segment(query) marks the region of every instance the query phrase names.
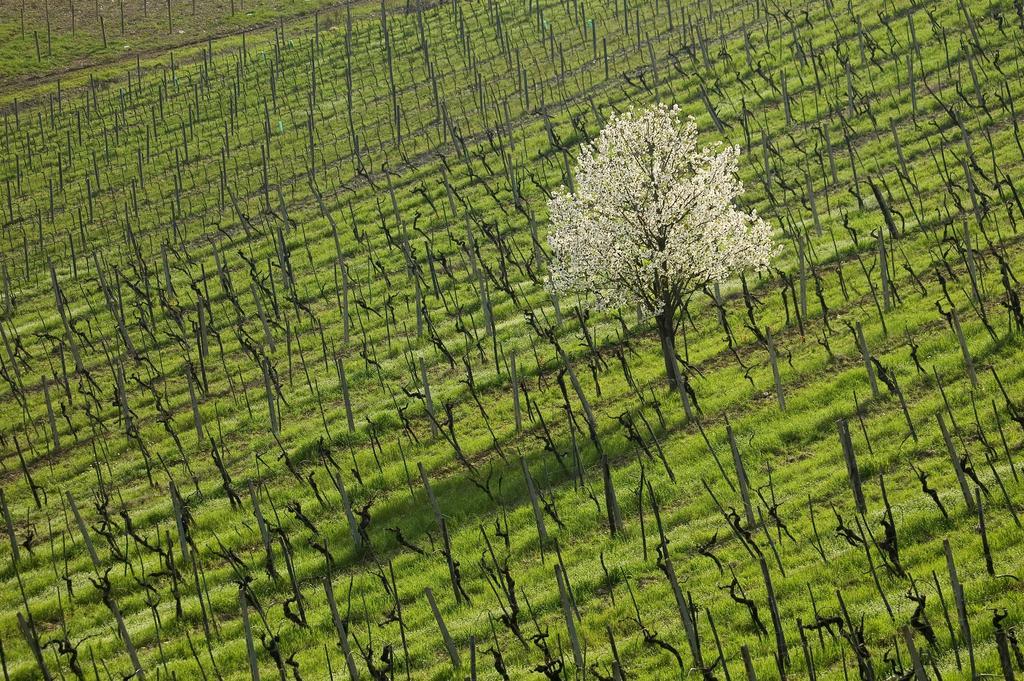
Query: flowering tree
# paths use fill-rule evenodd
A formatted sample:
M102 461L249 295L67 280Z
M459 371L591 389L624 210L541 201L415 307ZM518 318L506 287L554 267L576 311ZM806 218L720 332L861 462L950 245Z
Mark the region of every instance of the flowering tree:
M739 211L732 202L743 190L737 175L739 148L719 145L698 147L698 130L692 118L681 123L677 107L662 104L638 113L632 111L613 117L594 142L583 146L577 163L574 193L560 188L548 203L553 230L548 241L553 250L552 285L555 292L591 295L599 309L635 305L655 318L670 385L675 387L678 374L674 345L678 314L694 292L743 270L765 268L775 252L769 226L754 212Z

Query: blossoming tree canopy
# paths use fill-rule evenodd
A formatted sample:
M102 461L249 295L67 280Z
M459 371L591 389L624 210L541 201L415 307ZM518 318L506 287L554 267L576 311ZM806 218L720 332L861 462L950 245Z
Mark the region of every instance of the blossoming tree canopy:
M693 293L745 270L766 268L775 251L769 225L755 214L737 209L733 201L743 190L737 175L739 147L721 145L699 146L697 126L691 117L681 122L678 107L661 104L640 112L632 111L613 117L594 142L582 146L576 168L574 193L562 188L548 201L552 231L548 240L553 250L552 287L557 292L591 295L600 309L636 305L656 319L670 384L675 384L676 369L674 343L677 315Z

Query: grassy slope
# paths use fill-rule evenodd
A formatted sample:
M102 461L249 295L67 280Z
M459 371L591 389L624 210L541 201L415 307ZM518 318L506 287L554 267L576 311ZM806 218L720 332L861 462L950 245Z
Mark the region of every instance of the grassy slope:
M712 307L698 300L686 332L704 433L728 466L724 419L729 416L754 487L773 481L781 516L798 542L772 535L786 568L782 575L762 533L796 676L806 676L795 620L837 613L837 589L865 633L877 670L913 611L906 580L881 574L892 617L874 587L864 552L835 537L832 504L851 526L855 515L833 422L849 417L866 487L872 533L881 537L879 472L895 510L903 562L923 593L940 642L927 653L947 678L957 669L931 572L951 599L940 540L949 537L966 590L980 668L996 669L991 607L1007 607L1012 625L1022 617L1018 582L986 576L975 522L961 500L935 419L942 406L938 375L960 427L955 439L993 491L985 517L998 573L1018 573L1022 546L976 432L969 385L955 337L935 310L944 276L979 368L993 365L1013 396L1024 386L1018 339L1006 336L998 267L971 215L987 307L1001 338L993 343L969 303L966 267L954 239L962 223L941 179L943 152L968 208L961 134L923 84L953 103L957 84L989 213L983 225L1017 271L1022 261L1011 194L994 186L993 164L1012 179L1023 161L1009 117L995 109L1003 83L1018 96L1020 27L1004 7L1002 32L988 7L971 7L980 41L1009 77L959 43L968 26L956 9L936 2L915 11L917 115L911 113L906 13L881 4L857 7L866 34L882 48L862 61L855 22L817 3L793 8L803 49L821 53L820 73L793 53L793 30L740 5L717 4L708 65L686 53L678 3L669 32L666 3L632 5L629 29L613 4L585 8L597 27L597 61L568 4L544 6L544 20L517 4L443 6L422 15L439 97L472 155L468 164L441 124L414 16L389 15L395 75L389 78L379 20L357 21L352 37L355 122L365 173L356 172L348 130L344 25L323 35L317 58L316 177L332 211L351 283L352 333L346 346L336 299L334 240L308 189L309 40L224 55L210 63L149 74L122 98L127 82L62 100L50 122L49 107L8 116L3 171L15 189L2 250L17 302L4 331L25 345L16 368L26 389L26 415L5 383L3 486L20 540L33 537L17 568L44 642L66 635L115 673L131 668L91 576L91 562L61 494L75 493L145 666L196 676L189 636L208 675L200 602L189 578L181 586L181 616L157 556L127 540L135 574L122 567L101 535L95 493L106 488L120 550L125 548L121 508L150 543L175 528L166 481L172 475L188 502L217 629L210 646L224 678L248 677L234 577L221 545L240 554L285 657L294 653L305 678L325 678L324 644L336 671L343 667L320 583L326 568L310 532L285 506L297 500L335 559L334 588L342 601L353 584L349 629L362 645L401 647L397 623L381 624L392 603L373 567L393 561L415 677L448 678L451 669L422 591L430 585L465 660L471 636L498 640L513 679L544 660L536 645L520 646L492 616L501 612L479 564L484 531L516 581L526 636L542 628L569 654L553 571L553 545L541 553L518 458L521 454L562 525L545 516L573 586L589 663L609 674L609 625L630 678L666 676L677 664L667 652L643 643L629 589L646 626L690 659L671 593L657 566L649 498L641 520L637 490L642 471L656 492L677 573L698 606L706 659L714 659L711 614L733 675L741 674L740 645L749 645L760 677L773 677L773 636L758 638L745 609L718 587L729 582L697 548L718 533L714 553L733 571L771 630L760 569L729 532L700 482L705 478L725 505L739 506L697 430L662 384L652 331L627 314L629 367L647 402L657 396L665 422L628 387L614 353L623 343L617 318L593 314L586 327L602 351L598 397L578 321L563 300L560 336L594 405L626 521L625 536L611 541L592 498L602 498L598 459L583 430L576 433L587 478L582 490L543 446L535 417L514 432L508 361L515 351L520 375L563 457L572 449L553 351L523 322L524 309L553 320L552 303L521 267L509 266L518 301L489 283L497 339L488 339L475 278L463 250L467 225L492 269L499 260L481 225L502 231L520 263L533 257L528 221L516 209L498 145L511 139L518 185L543 234L544 193L563 182L563 155L552 148L544 117L565 145L599 130L598 114L655 99L674 101L714 130L698 92L704 82L733 143L744 143L741 97L752 114L750 151L741 167L753 206L806 237L829 313L831 356L820 343L826 324L811 280L802 334L778 275L751 280L759 325L774 329L788 410L779 414L766 352L749 329L737 282L722 288L737 355L729 351ZM217 262L224 263L243 310L244 338L264 339L244 255L257 265L257 279L269 289L268 266L281 304L269 354L282 384L282 444L303 478L312 473L326 505L286 470L268 430L262 373L242 348ZM195 362L196 289L208 297L219 342L212 339L201 411L245 506L232 511L206 443L196 442L184 362ZM264 512L289 536L311 626L299 629L282 616L289 581L269 579L246 485L261 479ZM890 252L899 299L881 324L870 291L879 282L873 234L884 222L864 178L886 180L905 232ZM264 124L272 133L268 171L297 226L284 229L299 294L321 326L286 302L274 242L280 219L262 212ZM408 364L424 358L435 404L452 403L458 442L498 501L481 493L444 439L431 435ZM993 400L1013 452L1022 442L990 374L982 370L976 399L981 431L995 448L994 466L1015 500L1021 495L993 417ZM58 387L63 331L45 265L53 259L97 396ZM912 441L893 395L872 399L862 362L844 323L862 322L870 351L901 381L920 438ZM354 549L338 496L311 445L323 433L357 508L372 499L371 552ZM5 545L0 626L13 679L37 674L14 618L23 601ZM439 499L472 605L456 606L434 522L414 464L423 463ZM122 356L132 409L155 469L151 488L139 448L126 440L116 409L110 355ZM407 233L437 335L459 363L452 369L427 337L418 337L414 287L397 241ZM118 268L131 339L150 361L127 358L95 275L95 252L109 282ZM615 417L627 410L644 414L654 428L677 482L627 440ZM833 677L853 662L848 644L807 632L819 674ZM348 435L335 367L322 361L321 332L344 359L358 428ZM787 127L781 98L745 65L742 26L748 26L753 60L775 79L785 70L794 122ZM919 193L911 206L900 189L890 118ZM919 488L911 463L926 471L952 515L946 523ZM131 377L154 382L196 481L157 416L153 394ZM49 377L61 447L53 452L40 377ZM779 272L799 276L794 241L780 231ZM850 115L836 40L849 61L859 105ZM36 510L15 451L15 438L45 498ZM763 186L763 130L774 147L772 202ZM158 595L161 637L137 581L146 574ZM144 292L146 278L156 314L153 334L129 284ZM816 235L805 195L805 172L810 174L824 233ZM160 305L164 241L176 295ZM464 381L466 355L495 443ZM810 498L828 565L811 546ZM907 338L917 342L928 375L914 370ZM391 526L428 552L422 556L399 546ZM254 223L240 229L227 187ZM406 404L418 442L411 440L395 409ZM401 145L393 132L392 77L401 120ZM822 127L835 147L836 179L830 174ZM427 247L432 249L441 296L432 292ZM514 49L502 53L493 8ZM528 72L529 104L520 90L517 63ZM634 10L651 45L636 42ZM480 643L481 676L495 676ZM441 172L455 188L453 217ZM856 186L844 136L858 159ZM993 115L971 107L983 93ZM69 661L47 648L50 668ZM495 520L509 529L507 544L495 533ZM274 664L257 641L265 674ZM137 255L123 226L127 209ZM870 445L855 414L855 391ZM607 39L610 78L600 55Z
M345 10L346 3L327 0L304 0L296 3L273 0L171 2L168 23L168 3L134 0L109 3L71 2L56 4L47 0L19 0L0 5L0 83L7 89L22 88L26 83L46 82L120 62L133 65L137 57L148 61L171 50L206 44L208 40L284 25L299 32L312 31L312 15L319 10L323 28L335 23ZM357 16L377 11L377 7L353 2Z

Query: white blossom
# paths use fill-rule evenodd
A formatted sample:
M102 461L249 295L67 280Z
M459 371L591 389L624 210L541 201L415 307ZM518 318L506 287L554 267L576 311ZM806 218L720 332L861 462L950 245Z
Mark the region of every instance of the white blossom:
M697 127L692 117L681 123L678 106L659 105L638 113L632 111L613 117L595 141L582 147L576 166L574 193L560 188L548 203L553 229L548 240L554 254L550 281L555 292L592 295L599 308L637 305L651 315L672 317L691 293L743 270L765 268L776 252L768 224L753 211L745 213L733 204L744 188L737 176L739 147L721 145L699 146Z

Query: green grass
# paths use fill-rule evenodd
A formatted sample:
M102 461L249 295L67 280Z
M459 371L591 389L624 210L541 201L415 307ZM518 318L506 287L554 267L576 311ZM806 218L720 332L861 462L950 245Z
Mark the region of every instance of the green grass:
M724 420L731 423L752 485L769 497L768 476L793 541L772 531L784 575L762 529L753 533L768 561L795 679L809 676L796 623L839 614L838 593L863 632L878 679L889 675L915 605L904 596L915 581L939 641L915 644L945 678L961 678L932 574L952 604L942 540L949 539L964 590L979 672L1000 674L991 609L1007 608L1012 629L1024 618L1020 569L1024 543L994 475L1019 510L1022 431L1012 420L989 367L1019 404L1024 390L1020 335L1009 327L997 253L1019 274L1024 258L1014 186L1024 161L1003 97L1021 96L1020 25L1010 4L967 3L979 45L959 8L926 2L913 9L917 48L908 40L907 8L873 1L856 7L864 38L844 7L792 2L789 23L744 4L631 2L628 32L621 3L586 5L596 30L597 57L577 4L525 5L502 1L389 11L390 72L377 8L356 12L348 59L344 15L323 22L318 48L303 21L278 34L216 42L212 57L153 54L141 70L103 65L61 87L0 92L7 107L0 170L3 267L13 295L4 328L0 477L21 551L15 566L6 540L0 551L0 634L11 679L37 678L40 673L16 622L26 599L42 642L73 641L86 677L128 675L132 669L64 494L73 493L148 677L218 678L249 677L232 551L268 618L251 613L263 677L276 673L260 635L275 636L307 680L347 674L321 581L329 572L315 540L333 555L332 582L354 647L394 650L394 678L463 678L475 636L479 678L498 678L488 648L500 649L511 678L531 678L544 659L537 632L575 675L554 574L555 544L540 545L519 456L560 523L545 515L575 596L588 667L610 676L612 631L627 678L671 678L679 672L672 654L645 641L636 618L693 664L672 592L656 562L658 537L643 478L655 492L676 575L696 606L704 659L717 659L712 619L732 678L742 678L741 646L748 646L758 678L776 678L774 637L760 568L731 533L701 482L727 507L741 507L700 432L734 479ZM554 350L525 323L528 310L550 325L556 314L535 261L529 215L545 240L545 194L564 182L565 159L552 137L569 147L596 133L610 112L657 99L678 103L713 138L744 145L745 202L774 222L783 251L772 273L748 278L759 327L773 329L788 409L779 412L767 350L752 333L739 281L721 286L733 349L706 297L696 297L686 329L686 355L702 416L688 423L676 396L665 389L653 325L630 312L590 314L585 323L603 362L596 365L570 300L559 301L564 320L556 330L591 401L624 516L624 534L608 537L599 461L571 386L566 393L579 429L571 435ZM834 508L853 529L856 515L835 422L847 418L868 497L865 521L877 540L883 537L880 475L891 501L906 578L887 573L877 547L870 549L892 616L875 587L864 550L837 537ZM953 438L993 494L983 505L997 578L986 574L979 533L959 490L935 417L945 410L940 381L955 422ZM269 577L247 484L256 486L264 516L289 541L310 627L301 629L283 615L291 590L280 545L274 546L279 579ZM524 646L497 619L502 610L484 575L482 531L516 582ZM887 244L896 299L882 322L871 291L881 285L874 232L886 226L867 178L883 187L901 234ZM895 395L874 397L848 325L861 322L869 350L899 381L919 438L912 440ZM805 631L819 679L857 675L848 641ZM417 463L430 475L471 604L457 605ZM422 358L436 408L451 404L456 438L475 471L462 467L445 437L434 435L417 391ZM180 550L168 486L171 478L185 499L204 588L202 600ZM310 163L337 231L349 279L350 339L343 341L334 236L308 185ZM211 332L199 405L206 438L196 437L186 372L198 364L199 293ZM356 509L371 501L370 549L355 546L329 471L341 477ZM980 382L972 393L956 337L935 308L944 288L957 307ZM618 415L647 418L675 477L628 440ZM262 373L246 346L267 354L280 381L280 445L271 434ZM803 239L811 265L802 330L782 277L800 281L795 238ZM982 220L977 222L963 169L964 139L942 105L956 106L969 133ZM982 303L997 337L987 334L972 296L961 237L964 219L971 229ZM422 592L430 586L465 665L454 672ZM491 339L467 250L467 228L479 250L496 325ZM77 372L46 263L53 262L83 365ZM745 607L728 598L732 570L769 631L759 638ZM140 356L129 354L97 277L97 262ZM182 577L176 586L166 560L128 536L122 510L149 545L168 546ZM514 429L510 359L514 352L523 386L523 432ZM140 440L128 440L115 392L119 367ZM333 356L343 357L357 426L350 435ZM210 454L212 435L243 505L233 509ZM951 516L947 522L921 488L911 464L927 474ZM409 655L382 579L394 571ZM71 659L53 644L43 649L47 667L72 675ZM5 74L28 68L35 51L0 53ZM288 300L277 243L287 244L297 304ZM682 27L705 16L708 60ZM787 84L792 120L756 68ZM61 446L53 447L42 383L46 377ZM430 321L417 333L415 269ZM311 54L315 56L314 159L310 157ZM701 85L728 129L718 135L699 92ZM850 113L841 54L849 61L856 108ZM909 177L902 178L889 120L896 126ZM809 174L823 233L817 235L806 190ZM717 535L713 548L726 573L696 550ZM584 485L573 480L573 441L585 468ZM907 82L907 55L916 70L916 114ZM639 392L629 387L615 353L622 349ZM319 538L285 507L297 501ZM41 494L36 508L17 450ZM173 295L165 291L162 246L166 246ZM764 140L772 147L770 189L764 171ZM809 500L826 560L814 549ZM275 344L267 345L254 290ZM317 455L322 436L335 464ZM404 548L390 527L424 551ZM835 151L833 179L824 131ZM911 361L911 339L925 373Z
M4 67L0 80L8 89L21 89L26 83L47 82L119 63L132 67L137 57L148 62L174 49L186 49L218 39L237 36L244 32L268 31L279 26L302 33L312 30L314 13L321 12L321 25L326 27L344 15L346 4L324 0L303 0L299 2L283 2L272 0L181 2L161 3L144 0L107 4L71 2L57 6L48 1L19 0L0 7L0 62ZM379 7L352 3L355 16L373 14Z

